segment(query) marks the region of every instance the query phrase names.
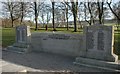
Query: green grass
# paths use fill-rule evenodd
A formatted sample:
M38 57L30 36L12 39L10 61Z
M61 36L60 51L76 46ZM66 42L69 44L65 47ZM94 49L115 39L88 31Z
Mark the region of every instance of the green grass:
M13 44L15 41L15 29L13 28L3 28L2 31L2 46L5 47L6 47ZM120 58L120 31L119 34L116 30L114 36L115 34L115 40L114 45L115 43L114 47L114 51L118 56L119 54L119 60ZM70 33L73 33L78 34L82 33L82 30L79 29L78 32L73 32L74 29L72 28L70 28L68 32L66 29L67 28L56 28L57 31L56 32ZM37 32L52 32L52 28L48 28L48 31L45 30L45 28L42 28L36 31ZM33 29L31 29L31 32L35 32L35 30ZM0 31L1 31L1 30L0 29Z
M14 43L15 41L15 29L9 28L3 28L2 31L2 46L5 47L6 47Z
M114 38L115 36L114 47L114 53L118 55L119 55L119 60L120 58L120 31L118 34L117 32L113 35L115 35Z
M69 28L69 30L68 32L66 28L56 28L57 31L54 32L58 32L69 33L73 33L78 34L82 33L83 30L82 29L78 29L77 32L74 32L74 28ZM52 28L48 28L48 30L46 31L45 28L41 28L36 31L37 32L49 32L53 32L53 29ZM33 29L32 27L31 32L35 32L34 28Z

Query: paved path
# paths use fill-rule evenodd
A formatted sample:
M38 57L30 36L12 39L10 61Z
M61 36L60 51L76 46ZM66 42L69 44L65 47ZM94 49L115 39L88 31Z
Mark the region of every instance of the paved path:
M42 53L38 52L40 53L35 52L24 54L20 54L12 52L3 51L2 54L3 60L1 61L0 62L2 62L2 72L17 72L25 70L34 72L45 72L43 71L48 72L56 71L59 72L67 71L74 72L72 71L77 72L97 72L106 71L104 70L99 69L84 67L86 66L79 66L73 65L73 63L75 59L75 58L70 57L66 56L64 56L53 54L41 52Z

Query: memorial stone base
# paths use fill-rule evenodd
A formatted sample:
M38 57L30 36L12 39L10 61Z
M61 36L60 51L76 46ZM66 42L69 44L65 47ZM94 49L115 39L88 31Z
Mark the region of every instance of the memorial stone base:
M81 66L85 66L94 68L103 69L110 71L116 71L120 72L120 64L117 63L119 62L111 62L99 60L87 58L79 57L77 57L75 61L74 63L73 61L73 64Z
M29 46L31 46L25 43L15 43L11 46L9 46L8 45L7 50L10 51L21 53L25 53L30 51L27 50L29 50Z
M12 46L8 46L7 49L9 51L18 52L19 53L28 52L30 45L30 38L31 34L30 31L30 27L29 26L21 25L19 26L17 26L16 29L16 44L15 42Z

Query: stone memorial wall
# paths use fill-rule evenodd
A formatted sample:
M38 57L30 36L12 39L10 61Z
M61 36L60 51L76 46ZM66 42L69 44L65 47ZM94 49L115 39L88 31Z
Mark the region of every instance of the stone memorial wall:
M30 33L30 28L26 26L19 26L16 28L16 32L17 36L16 37L16 41L22 43L20 42L25 42L30 43L29 48L30 51L41 51L55 53L64 55L75 56L79 56L89 58L100 60L107 61L115 61L115 63L118 59L118 56L113 53L114 35L114 27L110 26L98 25L95 25L91 26L85 26L83 30L83 34L70 34L55 32L56 33L48 32L44 33L36 32Z
M49 32L51 33L41 33L35 32L37 33L32 33L31 38L32 43L31 45L31 49L35 49L32 51L43 51L47 52L58 53L71 56L79 56L83 57L92 58L100 60L111 61L117 61L118 57L113 53L113 49L114 35L114 30L112 26L96 25L92 26L88 26L84 27L83 34L72 34L56 33L58 32L53 33Z
M19 26L17 26L16 29L16 42L12 45L7 47L8 50L11 51L20 53L27 52L28 52L31 41L31 37L30 28L29 26L21 25Z
M91 58L92 58L100 60L113 61L117 61L118 59L118 58L113 52L114 37L114 27L110 26L99 25L99 26L94 25L92 26L86 26L84 29L84 38L85 42L84 46L85 44L85 49L87 52L86 51L86 56L84 57Z
M83 34L69 34L57 32L51 33L53 32L47 32L43 33L39 32L33 32L31 35L30 30L30 28L31 27L22 25L23 26L20 26L16 27L16 43L15 43L11 46L8 47L8 50L16 51L21 53L22 52L34 51L37 52L39 51L53 53L75 57L76 58L74 64L83 65L89 64L86 66L95 65L92 67L94 67L98 68L97 66L101 66L99 68L105 67L107 67L103 69L107 69L111 70L115 69L120 70L120 63L118 66L118 56L113 53L114 39L114 27L110 26L99 25L85 26L83 30ZM110 68L112 69L109 69Z
M66 55L73 56L78 56L80 51L78 50L81 49L82 49L82 39L83 41L82 37L83 39L82 35L75 34L71 34L57 33L32 33L31 38L32 43L31 45L31 49L35 49L32 51L43 51L55 53Z
M16 29L16 42L20 43L21 42L25 43L29 41L31 39L29 38L31 34L30 31L30 27L29 26L21 25L19 26L17 26Z

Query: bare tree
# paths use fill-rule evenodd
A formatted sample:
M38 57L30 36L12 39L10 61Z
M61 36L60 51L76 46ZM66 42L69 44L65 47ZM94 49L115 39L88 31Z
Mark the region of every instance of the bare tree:
M26 15L29 14L30 11L31 13L30 8L30 2L20 2L20 9L19 7L20 11L20 25L23 21L24 17L28 16Z
M66 3L66 4L68 7L68 9L69 7L73 15L74 21L74 32L77 32L77 18L78 6L78 0L74 1L75 0L69 0L71 1L71 5L68 4L70 3Z
M112 2L109 3L108 1L107 3L111 11L112 11L112 12L120 22L120 1L118 2L118 6L114 6L114 8L111 7L111 4ZM115 9L117 7L117 9ZM115 9L115 10L114 9Z
M88 7L87 8L87 4L88 3L84 2L84 18L86 22L90 25L91 25L91 21L89 21L89 16L86 14L89 14Z
M46 30L48 30L48 26L47 26L49 22L51 17L51 13L49 12L49 8L46 10L48 10L47 14L47 18L46 23L47 21Z
M47 25L49 22L51 18L51 9L52 9L50 5L48 4L44 4L46 3L42 4L40 11L40 13L39 13L41 17L38 18L42 19L39 21L43 24L43 28L45 24L46 29L47 31Z
M46 19L47 23L48 24L51 18L51 9L50 5L47 5L46 8L47 20Z
M90 15L90 25L94 24L94 20L93 13L94 9L93 11L93 7L95 7L95 3L93 2L88 2L88 8Z
M67 22L66 21L67 30L69 30L68 17L68 9L69 11L68 6L69 5L68 0L67 1L61 2L64 6L65 8L64 7L65 13L66 20Z
M39 13L41 9L41 7L43 3L44 2L38 2L36 1L32 3L33 13L34 11L35 23L35 30L38 30L38 19Z
M106 10L107 10L105 6L104 7L104 2L101 2L98 0L97 4L96 2L88 2L86 3L85 1L84 6L84 11L85 17L85 21L88 22L89 25L91 25L95 24L95 21L98 16L98 18L99 24L103 24L104 20L104 16L105 18L104 13ZM89 15L88 16L88 14L89 14Z
M10 27L14 27L14 21L18 19L19 19L20 15L19 14L19 2L3 2L3 7L2 7L4 11L8 13L10 15L12 26Z
M58 3L60 2L57 3L57 1L54 6L54 22L58 24L58 26L62 24L63 26L65 22L65 15L66 17L65 12L65 8L63 3L62 2Z

